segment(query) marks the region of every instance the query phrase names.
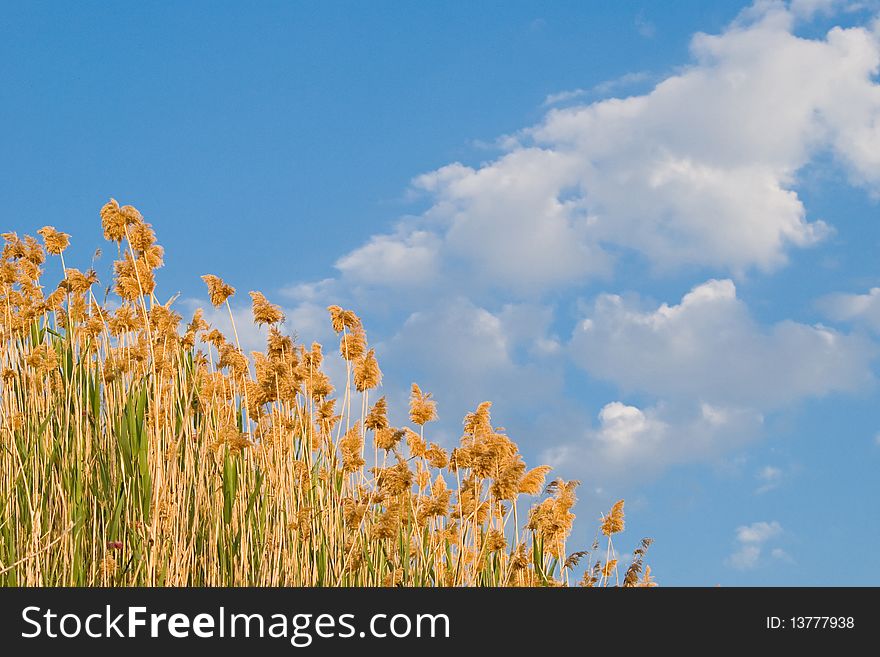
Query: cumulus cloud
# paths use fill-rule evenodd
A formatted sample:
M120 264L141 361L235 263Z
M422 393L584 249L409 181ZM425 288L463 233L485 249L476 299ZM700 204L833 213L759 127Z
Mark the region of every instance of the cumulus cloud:
M443 299L423 310L411 314L391 339L379 345L379 353L390 372L398 371L416 379L428 390L444 392L439 396L443 418L451 420L448 428L460 426L460 418L482 400L494 400L502 406L523 408L534 407L561 393L563 381L558 367L552 360L557 352L556 343L547 333L550 316L546 310L536 306L511 304L494 313L464 298ZM410 385L408 379L400 384Z
M765 545L773 539L778 538L783 532L782 526L776 521L767 522L762 521L738 527L736 531L736 539L738 547L727 559L728 565L739 570L750 570L756 568L759 564ZM771 558L789 561L790 558L785 551L778 547L774 547L771 551Z
M440 308L413 313L408 318L393 341L399 346L406 346L405 351L411 353L414 358L418 359L416 352L421 352L432 360L439 357L440 362L462 369L462 374L474 377L481 372L505 367L510 363L509 344L500 320L497 316L465 299L459 297Z
M303 301L318 302L329 302L330 299L336 296L336 289L338 285L336 279L330 278L326 278L318 281L291 284L284 287L280 290L281 295L288 299L299 302Z
M490 283L528 291L563 285L571 281L608 272L610 259L590 237L592 219L588 215L582 199L576 195L566 198L560 194L562 189L577 184L580 162L577 154L538 148L519 148L492 164L475 169L456 163L417 178L414 183L416 187L432 194L436 202L425 217L444 228L441 243L446 258L475 271Z
M752 409L714 406L706 403L674 405L662 402L644 409L616 401L605 405L598 414L598 424L563 443L544 449L540 457L549 464L571 475L587 473L595 479L626 477L631 480L654 474L671 465L693 462L714 458L736 446L744 445L760 433L763 421L762 415Z
M739 570L748 570L752 569L756 566L761 553L761 546L748 544L742 546L728 558L728 564Z
M855 390L873 381L870 365L875 349L865 336L791 321L761 326L738 297L732 280L709 280L669 306L611 294L601 294L581 319L568 342L559 339L555 320L567 290L598 279L612 280L618 259L640 257L656 270L707 267L731 277L783 267L791 251L820 243L833 229L807 211L798 193L799 171L819 157L831 156L855 184L880 194L880 25L834 29L816 39L796 36L798 23L848 4L831 0L796 0L791 3L758 1L718 35L698 34L691 40L691 63L657 82L641 72L607 85L548 96L542 121L498 142L501 153L482 163L452 163L414 178L412 186L426 203L426 210L337 259L338 278L286 289L294 306L286 311L298 331L318 333L326 302L367 307L391 323L377 345L393 406L403 407L411 378L437 394L451 436L462 414L484 398L499 400L499 418L508 425L508 411L545 405L544 416L559 398L582 419L587 393L566 386L565 358L589 373L589 384L607 383L594 419L534 431L548 460L578 476L586 470L620 473L657 471L672 464L713 458L761 434L764 414L806 398ZM829 316L872 323L873 289L867 302L844 297L828 304ZM651 91L622 98L592 99L638 83ZM742 563L759 560L752 543L746 542ZM774 485L769 470L761 486Z
M642 309L638 299L627 300L618 295L602 294L574 333L569 348L572 359L592 375L614 383L626 391L649 393L663 398L701 400L712 404L745 406L767 410L807 397L819 396L838 391L852 391L873 381L869 363L876 349L860 336L844 334L820 325L811 326L786 320L765 328L755 322L744 303L737 298L735 284L729 280L711 280L692 289L678 304Z
M876 348L863 336L844 334L824 327L785 321L766 327L758 324L738 296L731 280L711 280L693 288L676 304L647 305L636 296L600 295L575 330L565 350L570 359L595 378L612 383L626 395L648 395L655 401L643 406L616 401L605 405L600 411L595 425L579 432L564 432L565 439L543 450L543 458L559 468L589 470L591 475L648 476L671 465L716 459L762 435L766 413L805 398L858 389L873 382L870 364ZM779 485L783 472L769 465L759 472L756 493L764 493Z
M737 540L742 543L760 544L765 542L769 539L779 535L782 531L781 525L776 521L770 522L757 522L750 525L738 527L736 531Z
M619 249L633 250L658 267L710 266L736 274L752 269L771 270L785 263L789 249L814 245L829 233L828 225L808 215L797 193L798 172L818 153L830 152L847 169L854 183L880 191L880 86L873 81L880 65L880 40L877 27L834 28L821 38L801 38L794 33L797 21L833 7L834 3L802 0L788 6L779 2L758 2L720 35L697 34L691 42L692 64L658 83L649 93L550 110L542 121L509 140L502 156L474 167L456 162L417 178L413 185L427 195L432 205L418 221L390 235L379 236L339 261L341 270L365 272L372 283L393 285L410 280L409 270L448 264L439 271L461 270L471 275L460 279L524 292L552 289L608 274Z
M867 327L876 332L880 332L880 287L870 288L867 294L851 294L839 293L826 296L820 299L817 303L820 310L831 320L853 322Z
M381 235L373 236L365 245L344 256L337 261L336 266L344 275L362 284L387 283L404 287L423 284L436 278L438 271L438 250L437 237L432 233L419 230L397 236Z

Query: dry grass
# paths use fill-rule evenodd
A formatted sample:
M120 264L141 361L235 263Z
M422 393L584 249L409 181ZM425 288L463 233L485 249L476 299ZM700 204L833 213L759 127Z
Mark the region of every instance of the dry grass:
M111 201L100 212L106 239L116 243L112 300L100 289L96 272L66 268L63 257L70 237L48 226L39 231L43 241L7 233L0 263L0 418L0 582L6 585L103 585L540 586L569 584L573 571L586 565L581 585L651 586L650 569L641 567L648 540L643 541L626 571L618 567L612 537L624 529L623 501L601 519L601 536L588 551L567 553L577 482L552 481L545 489L546 465L528 470L514 442L492 424L487 401L466 417L460 446L449 452L430 440L426 426L437 417L434 399L413 384L408 427L389 426L385 398L378 395L382 374L358 316L334 305L328 309L348 374L337 391L322 369L322 347L299 345L279 331L282 312L259 292L251 292L255 323L269 325L267 351L243 354L234 329L231 339L207 324L199 310L186 327L171 305L157 302L155 273L165 254L137 209ZM47 256L59 258L65 277L48 296L40 280ZM204 277L212 304L228 308L234 289L210 274ZM521 498L539 496L527 513Z

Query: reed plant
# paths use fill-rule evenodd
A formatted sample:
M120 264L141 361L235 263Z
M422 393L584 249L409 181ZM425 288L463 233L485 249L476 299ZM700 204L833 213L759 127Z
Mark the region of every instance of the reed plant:
M70 236L48 225L37 231L41 239L5 233L0 267L0 584L11 586L539 586L652 586L654 581L643 562L650 540L645 539L621 568L612 538L625 529L623 500L601 517L597 537L588 550L568 552L577 481L547 480L547 465L528 469L514 441L492 423L487 401L465 417L460 444L450 451L431 439L429 427L438 416L433 396L412 384L407 426L390 426L379 365L360 319L353 311L330 305L328 312L346 368L345 381L333 383L323 369L325 356L320 343L307 346L282 333L283 312L258 291L250 292L254 322L268 327L265 351L243 353L229 301L236 291L216 275L203 276L212 305L230 314L231 336L209 325L200 309L186 323L170 302L159 303L155 277L165 255L151 226L134 207L111 200L100 211L104 235L116 253L111 286L103 291L95 271L68 268L63 258ZM40 282L47 258L59 258L63 277L53 289Z

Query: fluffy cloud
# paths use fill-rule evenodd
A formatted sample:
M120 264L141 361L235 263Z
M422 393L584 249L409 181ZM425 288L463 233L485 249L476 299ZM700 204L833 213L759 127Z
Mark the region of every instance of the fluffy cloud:
M598 414L598 425L583 432L573 440L545 449L540 456L547 463L573 476L587 473L597 482L624 477L631 480L654 474L671 465L699 461L716 457L734 447L743 445L760 433L763 421L761 414L749 409L714 406L706 403L674 405L662 403L643 409L617 401L605 405Z
M616 295L601 295L575 332L569 347L572 358L593 376L614 383L627 392L644 392L664 398L705 401L711 404L745 406L768 410L805 397L819 396L836 391L852 391L873 381L869 363L876 350L866 339L827 328L785 321L764 329L755 322L744 303L737 298L735 284L729 280L711 280L692 289L677 305L642 310L637 300L628 300Z
M782 528L776 520L771 522L758 522L745 526L740 526L736 531L737 540L742 543L763 543L772 538L781 534Z
M540 307L529 305L508 305L495 314L462 297L437 302L424 310L410 314L397 334L377 347L384 366L400 386L409 385L410 380L398 380L401 376L414 377L426 390L438 391L442 419L449 420L448 429L459 426L461 417L483 400L495 400L500 408L534 408L562 391L562 377L552 360L558 351L558 343L547 335L550 313ZM404 402L402 389L399 401Z
M567 355L593 377L613 384L625 394L648 395L656 400L642 407L617 401L602 407L596 425L573 435L567 430L565 441L543 450L543 459L562 469L578 468L594 476L635 477L655 473L671 465L715 459L748 443L763 433L764 414L807 397L857 389L873 382L870 364L876 348L862 336L844 334L830 329L787 321L764 327L755 322L730 280L711 280L692 289L677 304L646 307L639 299L607 294L599 296L565 348ZM782 472L769 466L760 472L758 492L766 492L780 483Z
M761 521L737 528L736 535L738 546L737 550L728 557L727 564L738 570L751 570L758 566L763 549L766 543L780 536L783 532L781 525L776 521L769 522ZM771 550L771 556L776 559L785 560L791 560L781 548L776 547Z
M510 411L520 411L520 440L544 450L545 458L576 475L657 471L671 464L714 458L753 439L762 432L764 414L809 397L854 390L873 381L870 366L875 350L867 338L787 320L765 327L754 320L730 280L713 280L695 287L677 303L648 306L636 298L601 294L565 344L554 334L558 303L573 286L613 276L617 258L637 256L658 270L704 266L732 276L782 267L792 250L818 244L832 229L806 210L797 192L799 171L819 156L828 156L845 169L853 183L880 194L880 86L874 80L880 66L880 25L834 29L818 39L795 36L797 23L847 4L833 0L796 0L791 3L758 1L719 35L696 34L691 43L692 62L639 95L589 102L600 94L619 93L624 85L651 82L643 73L587 92L580 89L547 99L548 112L539 123L501 141L500 154L481 164L452 163L413 179L413 187L427 202L427 209L338 259L338 278L286 290L298 304L287 312L298 330L318 333L325 303L355 304L392 324L377 345L392 407L405 408L406 388L412 378L439 396L443 430L455 439L460 416L483 399L497 399L499 420L510 426ZM869 322L872 311L848 307L873 307L873 290L868 302L838 298L832 316ZM591 375L585 390L565 386L565 357ZM570 413L552 429L522 419L539 407L542 418ZM584 418L584 405L597 388L605 405L594 419ZM748 541L742 563L760 558Z
M438 240L434 234L426 231L415 231L397 236L380 235L372 237L367 244L346 255L337 261L336 266L344 276L361 284L390 283L404 287L423 284L436 278L438 271Z
M880 288L876 287L869 290L868 294L848 294L840 293L827 296L819 300L818 306L831 320L852 322L864 325L880 333Z
M563 285L570 281L607 273L611 261L591 237L591 222L582 199L577 194L565 199L561 192L565 189L577 185L581 163L579 155L551 149L519 148L494 163L476 169L458 164L453 164L415 179L415 186L432 194L436 202L425 217L442 227L442 247L447 258L477 272L492 283L527 291Z
M826 224L809 217L796 192L797 174L817 153L832 152L856 183L880 191L880 86L873 81L880 62L878 27L833 28L821 39L800 38L793 33L796 21L833 7L833 1L801 0L789 6L779 2L758 2L720 35L697 34L692 41L693 64L660 82L647 94L549 111L542 122L507 141L506 153L477 167L454 163L415 179L415 187L428 195L432 207L417 221L391 235L378 236L337 263L344 272L357 272L374 284L412 283L412 271L443 265L441 272L463 271L459 284L472 284L476 275L483 284L527 293L556 288L608 273L620 248L636 251L661 268L692 264L738 273L754 268L769 270L784 264L788 249L816 244L829 232Z
M755 568L761 553L761 546L748 544L742 546L728 558L728 564L733 567L739 570L749 570Z

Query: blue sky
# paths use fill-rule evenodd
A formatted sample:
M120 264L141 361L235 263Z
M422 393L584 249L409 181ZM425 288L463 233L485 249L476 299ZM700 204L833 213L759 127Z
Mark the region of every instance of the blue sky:
M280 3L3 3L0 9L0 104L3 229L32 233L47 222L75 235L67 264L85 266L101 240L97 209L111 196L138 207L154 225L168 256L160 277L160 297L180 292L183 310L205 299L200 274L218 273L240 290L258 289L285 307L288 328L306 341L331 339L324 307L335 302L360 312L386 372L385 391L400 410L414 379L441 402L435 437L453 446L463 414L485 398L532 463L548 462L582 483L574 546L590 544L597 516L619 497L627 498L628 527L620 548L654 536L650 560L660 584L877 584L880 564L857 556L880 539L877 511L880 434L876 386L880 304L878 195L880 191L880 22L873 2L682 2ZM261 337L255 329L243 338L258 348Z

